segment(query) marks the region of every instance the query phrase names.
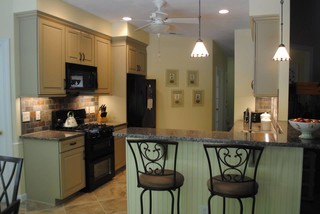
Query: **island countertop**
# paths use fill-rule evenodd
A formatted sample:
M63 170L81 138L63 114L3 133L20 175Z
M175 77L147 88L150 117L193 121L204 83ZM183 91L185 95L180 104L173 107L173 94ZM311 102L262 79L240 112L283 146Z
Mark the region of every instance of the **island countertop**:
M231 131L207 131L189 130L169 129L165 129L132 127L116 131L115 131L113 135L119 137L138 138L158 139L180 141L186 141L214 143L233 143L262 145L275 146L310 148L316 149L320 149L320 135L319 131L314 133L315 139L303 139L299 138L300 133L289 125L287 121L282 121L278 122L279 127L271 132L255 132L249 133L243 131L244 126L242 121L237 121Z

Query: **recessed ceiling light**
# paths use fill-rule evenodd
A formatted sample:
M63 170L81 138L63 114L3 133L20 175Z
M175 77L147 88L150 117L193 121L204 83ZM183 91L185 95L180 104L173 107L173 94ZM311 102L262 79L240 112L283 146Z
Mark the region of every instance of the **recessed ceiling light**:
M123 17L122 20L127 21L131 21L133 19L130 17Z
M225 9L222 9L220 10L219 11L220 14L225 14L229 13L229 10Z

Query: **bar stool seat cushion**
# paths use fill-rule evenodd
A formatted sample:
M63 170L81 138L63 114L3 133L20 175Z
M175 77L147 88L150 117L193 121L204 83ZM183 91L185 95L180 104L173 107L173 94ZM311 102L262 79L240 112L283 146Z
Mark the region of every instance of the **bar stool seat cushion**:
M236 177L237 175L230 175L230 180L223 180L221 176L222 175L217 175L207 181L208 191L212 192L211 188L211 184L210 180L212 179L213 183L213 192L215 192L215 194L233 198L244 197L250 197L258 192L258 183L253 180L252 178L248 177L244 177L243 181L239 182Z
M151 175L145 174L141 174L139 177L141 187L148 189L156 189L160 190L173 189L178 188L182 186L184 182L184 177L181 173L177 172L176 173L176 184L174 184L174 181L173 170L164 170L164 175L160 175L150 174Z

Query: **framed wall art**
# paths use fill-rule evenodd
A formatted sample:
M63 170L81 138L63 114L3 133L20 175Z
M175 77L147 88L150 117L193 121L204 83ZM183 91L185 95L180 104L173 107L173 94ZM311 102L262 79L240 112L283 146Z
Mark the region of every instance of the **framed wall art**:
M171 103L172 107L183 107L184 105L184 94L183 90L172 90L171 93Z
M178 70L171 69L167 69L169 70L166 70L166 86L178 87L179 85L179 74Z
M195 106L203 106L204 102L204 90L193 90L192 105Z
M196 70L188 70L187 73L187 86L192 87L197 87L199 84L199 72Z

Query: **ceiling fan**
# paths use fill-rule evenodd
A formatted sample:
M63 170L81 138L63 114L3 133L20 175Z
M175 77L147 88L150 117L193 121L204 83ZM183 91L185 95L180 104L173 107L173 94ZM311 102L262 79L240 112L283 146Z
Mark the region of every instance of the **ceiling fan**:
M159 34L163 33L167 33L172 29L174 24L198 24L198 18L177 18L169 17L169 15L161 10L166 4L167 2L164 0L153 0L154 3L157 9L156 11L152 12L152 13L149 20L144 20L148 22L148 23L136 29L137 32L137 30L141 30L147 28L151 31L151 33Z

